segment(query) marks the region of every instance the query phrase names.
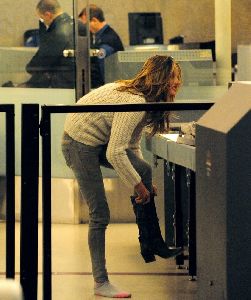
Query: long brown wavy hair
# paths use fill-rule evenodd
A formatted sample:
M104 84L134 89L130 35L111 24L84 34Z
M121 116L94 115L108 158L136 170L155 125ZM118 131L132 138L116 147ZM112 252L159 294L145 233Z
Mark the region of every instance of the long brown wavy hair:
M136 76L135 78L128 80L118 80L117 82L122 84L116 90L124 92L129 92L133 94L141 95L143 94L145 98L147 103L164 102L173 102L174 98L168 93L170 85L170 79L174 77L174 70L177 70L178 78L181 82L181 70L179 65L172 57L156 55L149 58L144 64L142 68ZM151 111L146 113L146 117L144 121L146 122L147 126L151 128L151 136L158 132L162 133L168 130L169 126L169 112L155 112Z

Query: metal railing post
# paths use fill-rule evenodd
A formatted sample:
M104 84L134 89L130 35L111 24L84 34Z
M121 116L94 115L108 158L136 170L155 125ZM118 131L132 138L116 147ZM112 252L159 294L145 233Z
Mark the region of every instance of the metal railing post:
M42 114L41 123L40 127L41 129L40 133L42 137L42 183L43 187L42 194L43 220L43 300L50 300L52 296L51 294L52 292L51 267L52 263L51 262L51 123L50 114L47 110L42 107Z
M7 104L5 105L0 105L0 112L6 112L6 278L15 278L15 112L14 114L15 109L14 104Z
M38 187L39 165L39 104L23 104L22 106L21 147L21 206L20 251L20 281L23 288L25 300L33 300L37 299L37 284L38 262Z

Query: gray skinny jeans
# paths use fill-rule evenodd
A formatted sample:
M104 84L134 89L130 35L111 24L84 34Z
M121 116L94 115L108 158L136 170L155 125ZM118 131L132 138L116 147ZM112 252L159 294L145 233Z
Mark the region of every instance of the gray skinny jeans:
M89 210L89 221L88 242L92 265L92 271L95 282L103 282L108 280L108 274L106 269L105 248L105 231L110 219L110 213L105 193L102 175L100 167L102 165L109 167L111 166L106 159L106 146L103 145L94 147L80 143L72 139L66 132L63 136L62 145L62 151L66 161L66 164L72 169L77 180L82 194L87 203ZM148 190L152 191L152 171L151 167L148 163L136 156L132 150L127 150L127 154L132 164L141 177L143 182Z

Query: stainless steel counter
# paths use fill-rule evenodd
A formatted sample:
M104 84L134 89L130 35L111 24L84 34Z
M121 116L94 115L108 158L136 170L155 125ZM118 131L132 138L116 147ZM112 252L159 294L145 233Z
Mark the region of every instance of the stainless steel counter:
M195 147L183 144L180 144L168 138L168 137L172 138L172 135L165 135L159 134L152 137L145 137L145 144L146 150L168 161L195 171L196 168L195 163Z
M161 228L165 228L165 240L170 246L175 239L175 246L182 247L188 246L189 273L192 281L196 275L196 234L195 225L196 227L195 194L195 147L184 144L180 144L176 142L178 134L174 135L174 134L163 135L159 134L149 138L145 137L145 149L154 155L157 155L162 161L166 161L175 165L171 172L169 172L163 166L162 179L163 185L161 190L162 192L163 201L156 201L157 210L160 217ZM183 254L176 257L176 266L184 265L185 256ZM156 165L166 166L166 163L161 165L159 161ZM186 242L185 232L189 233Z

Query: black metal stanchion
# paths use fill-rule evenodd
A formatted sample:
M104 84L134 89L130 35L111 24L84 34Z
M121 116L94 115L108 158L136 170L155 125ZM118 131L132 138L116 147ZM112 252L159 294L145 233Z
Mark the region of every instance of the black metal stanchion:
M20 280L23 288L25 300L33 300L37 299L37 284L38 262L38 187L39 165L39 104L22 104L22 130L21 153L21 221L20 254Z
M15 125L14 104L7 104L5 105L0 105L0 112L6 112L6 278L15 278Z
M43 188L42 192L43 218L43 300L50 300L52 297L52 288L51 267L52 263L51 262L51 124L50 113L42 106L41 132L42 140L42 182Z

